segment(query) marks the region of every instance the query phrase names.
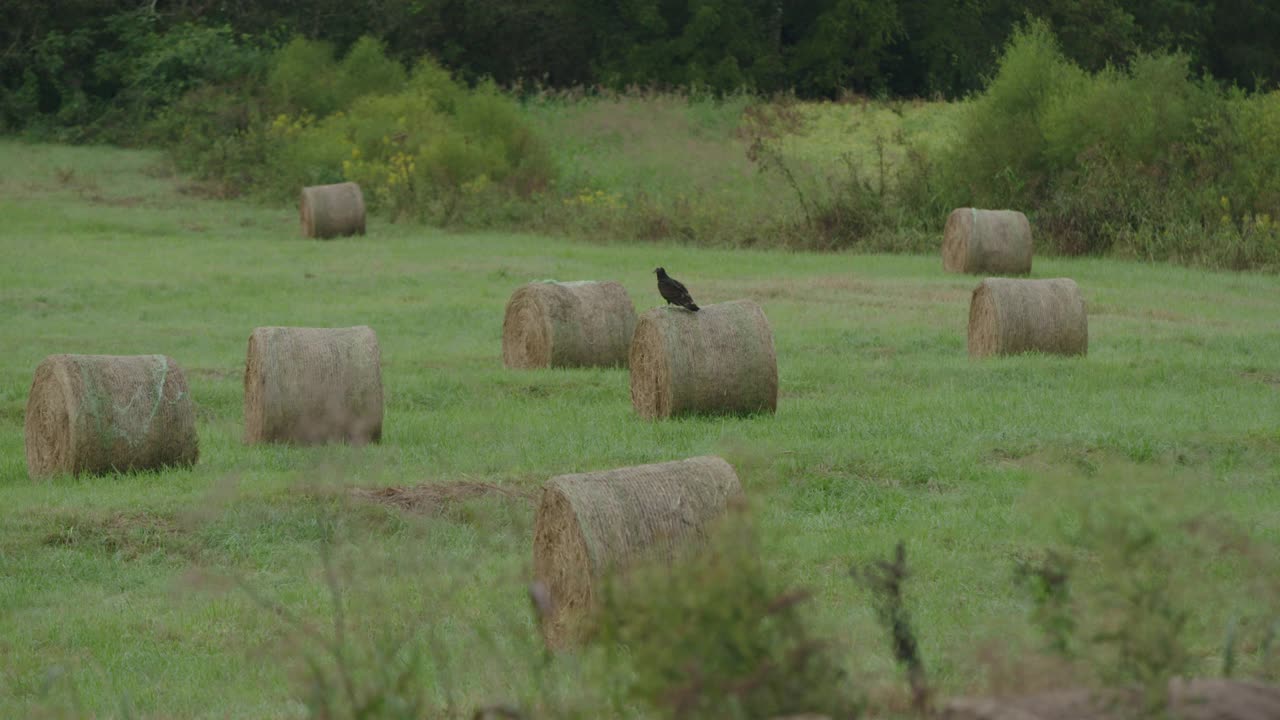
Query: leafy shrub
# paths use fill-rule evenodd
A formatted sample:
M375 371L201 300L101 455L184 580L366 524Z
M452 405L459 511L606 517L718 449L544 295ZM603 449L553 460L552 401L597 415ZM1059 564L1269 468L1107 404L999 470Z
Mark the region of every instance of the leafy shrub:
M596 641L612 648L611 659L619 664L619 676L629 676L632 695L674 718L767 718L799 712L823 712L847 718L856 712L843 675L824 640L813 635L802 611L808 593L779 589L767 576L752 529L741 517L731 517L719 530L709 547L684 557L671 568L650 567L607 582Z
M1110 66L1090 75L1066 59L1046 24L1033 22L1015 32L986 91L972 99L954 141L918 167L904 183L905 196L925 206L940 196L943 206L1015 207L1027 211L1053 250L1069 254L1118 252L1151 259L1173 259L1231 267L1276 267L1275 229L1270 220L1280 208L1280 172L1260 158L1280 148L1280 103L1268 95L1227 92L1192 75L1189 57L1179 54L1139 54L1124 68ZM1241 210L1221 221L1223 198Z
M264 160L271 151L269 136L259 130L268 114L269 103L260 86L250 80L198 88L186 94L177 103L162 111L147 131L151 139L168 147L170 155L179 167L215 181L221 196L232 197L254 189Z
M293 199L301 186L352 180L361 184L372 210L384 210L394 218L419 218L448 223L481 206L506 206L508 197L526 198L547 188L556 172L548 149L520 114L516 102L489 83L470 90L461 86L429 58L419 63L410 77L398 62L386 57L381 42L361 38L339 64L327 44L296 38L279 51L264 84L191 92L166 116L161 132L182 165L277 201Z
M1033 622L1044 634L1050 650L1086 668L1107 686L1145 688L1148 710L1159 712L1171 677L1201 675L1218 669L1208 664L1215 659L1228 674L1234 669L1265 674L1271 661L1268 647L1280 601L1273 554L1259 546L1228 517L1208 511L1194 497L1204 478L1180 471L1110 460L1082 477L1055 476L1032 488L1039 499L1030 507L1039 527L1052 528L1052 546L1021 563L1017 572L1030 595ZM1220 658L1194 653L1189 638L1206 633L1224 632L1227 644Z
M1220 98L1215 87L1192 80L1189 59L1183 55L1138 55L1125 70L1109 67L1092 76L1074 75L1050 96L1039 123L1044 136L1047 166L1054 169L1071 167L1080 153L1087 150L1100 151L1119 162L1136 166L1178 162L1177 150L1196 141L1198 127L1207 113L1213 113Z
M1206 150L1215 157L1229 157L1229 162L1220 179L1225 193L1238 208L1248 212L1269 214L1273 217L1280 216L1280 166L1274 159L1280 156L1280 91L1247 95L1238 91L1233 93L1226 109L1219 121L1224 126L1217 128L1216 136L1220 141L1218 146Z
M403 89L406 82L406 71L400 63L386 56L384 43L367 36L359 39L349 50L339 65L334 86L338 107L348 107L357 99L366 95L380 95L396 93Z
M276 53L268 80L269 91L280 106L296 113L309 113L322 117L349 106L362 96L392 94L404 89L407 74L400 63L386 56L384 43L368 36L358 39L339 63L336 59L333 45L296 36Z
M989 207L1026 206L1038 196L1047 182L1046 143L1040 122L1054 97L1085 82L1084 73L1065 59L1053 35L1046 25L1036 22L1016 32L1000 60L996 74L984 92L970 102L956 140L943 150L937 162L947 191L952 197L964 200L953 204Z
M339 105L337 88L338 68L333 47L330 43L310 40L299 36L294 38L276 53L267 82L268 90L273 98L284 106L298 112L308 112L323 116L336 110Z
M238 40L228 26L211 27L187 23L171 28L163 34L149 34L129 49L135 56L122 76L127 84L123 96L127 102L151 111L172 104L188 91L209 83L220 84L256 78L265 67L265 54L255 46Z

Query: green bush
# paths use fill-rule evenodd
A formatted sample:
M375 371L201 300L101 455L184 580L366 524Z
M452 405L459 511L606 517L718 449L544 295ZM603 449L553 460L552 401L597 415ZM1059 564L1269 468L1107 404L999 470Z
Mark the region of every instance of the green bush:
M339 65L334 86L338 107L348 107L357 99L366 95L380 95L396 93L404 89L406 81L406 71L400 63L386 56L384 43L367 36L359 39L346 54Z
M971 100L954 141L904 180L905 197L923 205L934 188L942 206L1014 207L1028 212L1053 251L1071 254L1118 252L1133 257L1179 260L1235 268L1276 266L1280 251L1272 219L1280 208L1280 171L1265 159L1280 149L1280 104L1273 95L1226 91L1193 75L1188 57L1180 54L1139 54L1124 68L1109 66L1091 75L1066 59L1046 24L1035 21L1015 32L987 89ZM939 215L940 208L930 204L928 211Z
M276 53L267 82L271 97L284 106L298 112L309 112L322 116L335 111L339 106L337 87L338 68L333 47L330 43L295 37Z
M733 516L720 525L709 546L680 559L671 568L655 565L607 581L595 641L605 645L617 676L630 678L630 694L670 718L768 718L795 713L826 713L836 717L853 717L857 711L846 677L834 661L829 643L811 632L804 611L807 592L781 589L767 575L753 530L746 521Z
M340 63L336 60L333 45L296 36L275 54L268 81L268 88L273 98L283 107L297 113L309 113L322 117L349 106L362 96L391 94L401 91L406 83L406 71L400 63L386 56L384 43L370 37L361 37L349 50Z
M470 90L458 84L430 58L420 62L410 77L398 62L386 57L382 44L366 37L356 43L339 64L327 44L296 38L278 52L264 84L196 90L178 102L159 125L158 133L167 139L180 164L232 186L280 201L293 199L301 186L352 180L362 185L371 210L385 211L394 218L420 218L448 224L487 206L507 210L511 198L526 198L547 188L556 173L549 150L521 115L516 102L489 83Z
M1041 124L1043 116L1055 97L1086 82L1085 74L1063 56L1053 35L1046 25L1036 22L1016 32L1000 60L996 74L983 94L972 100L962 120L958 138L942 151L937 163L946 192L961 201L952 204L989 207L1028 206L1041 193L1048 180L1047 145Z

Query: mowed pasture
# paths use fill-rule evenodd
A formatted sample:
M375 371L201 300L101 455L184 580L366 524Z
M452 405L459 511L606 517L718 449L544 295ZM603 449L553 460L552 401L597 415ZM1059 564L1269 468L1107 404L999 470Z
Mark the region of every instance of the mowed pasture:
M1128 506L1167 533L1217 523L1255 551L1187 553L1173 581L1194 600L1186 637L1197 669L1216 674L1230 623L1253 629L1280 604L1271 569L1280 553L1280 285L1274 277L1105 260L1036 257L1032 278L1075 278L1090 311L1088 356L969 360L965 334L970 293L980 278L943 274L940 255L811 254L575 241L527 235L446 233L371 217L366 237L320 242L301 239L295 209L206 199L151 152L4 143L0 147L0 716L274 717L303 715L309 686L306 661L333 632L332 591L339 588L351 657L361 678L416 647L420 661L412 674L436 708L464 715L486 702L545 703L549 695L586 704L609 693L581 654L567 653L544 664L526 592L531 570L532 496L553 475L720 453L735 466L751 504L766 569L784 584L810 589L813 624L836 648L854 683L876 698L899 682L866 593L847 572L906 541L912 573L909 596L929 676L949 695L995 688L1040 645L1015 568L1079 526L1089 508ZM774 331L781 389L776 415L643 421L631 410L626 369L507 371L501 349L503 307L512 291L530 280L618 280L641 312L660 303L651 271L660 264L686 283L700 305L747 297L763 306ZM200 461L190 470L32 481L22 451L24 406L35 366L52 353L169 354L183 366L198 407ZM373 326L381 343L386 410L381 444L365 447L246 446L241 442L244 359L250 331L266 325L341 327ZM1241 672L1261 669L1257 643L1239 649ZM1085 557L1082 573L1107 571Z

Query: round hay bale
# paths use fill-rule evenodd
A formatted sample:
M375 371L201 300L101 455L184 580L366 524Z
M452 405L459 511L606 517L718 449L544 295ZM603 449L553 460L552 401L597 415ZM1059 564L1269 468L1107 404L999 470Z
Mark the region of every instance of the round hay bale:
M356 183L347 182L336 184L305 187L301 192L299 207L303 236L307 238L328 238L366 233L366 212L362 191Z
M971 357L1037 352L1066 355L1083 355L1087 353L1088 339L1088 323L1084 300L1076 283L1068 278L1033 280L987 278L973 291L969 315L968 348Z
M534 528L534 572L536 581L542 583L549 593L550 612L542 620L543 635L550 647L562 647L580 639L584 614L595 606L597 584L607 571L622 571L640 558L670 561L679 549L706 541L713 520L723 514L731 497L742 495L740 483L732 467L720 457L704 456L685 460L555 477L544 486Z
M777 367L772 330L760 306L748 299L704 306L697 313L673 307L658 307L647 312L638 320L630 351L630 386L633 405L637 413L644 418L662 418L684 414L711 413L740 414L776 410L778 386Z
M976 274L1029 274L1032 266L1032 239L1029 223L1024 213L1006 210L998 211L961 208L953 211L946 222L942 250L944 269L949 272Z
M120 356L59 354L46 357L37 367L25 411L25 448L29 473L34 479L62 474L89 474L195 465L199 455L194 405L183 371L173 359L163 355Z
M250 444L268 442L315 444L334 442L361 444L380 441L383 417L383 397L380 367L380 349L375 332L366 325L346 328L259 327L250 335L244 378L245 442Z
M519 369L557 367L619 366L627 364L629 347L636 322L636 312L624 287L616 282L537 282L528 284L514 291L506 306L503 327L503 357L506 367Z

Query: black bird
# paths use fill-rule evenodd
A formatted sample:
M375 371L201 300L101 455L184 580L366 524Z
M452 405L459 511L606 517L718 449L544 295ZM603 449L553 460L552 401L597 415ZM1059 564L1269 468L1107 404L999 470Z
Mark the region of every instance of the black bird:
M658 278L658 288L661 295L669 304L674 304L695 312L700 309L694 302L686 287L678 281L668 276L664 268L660 267L654 270Z

